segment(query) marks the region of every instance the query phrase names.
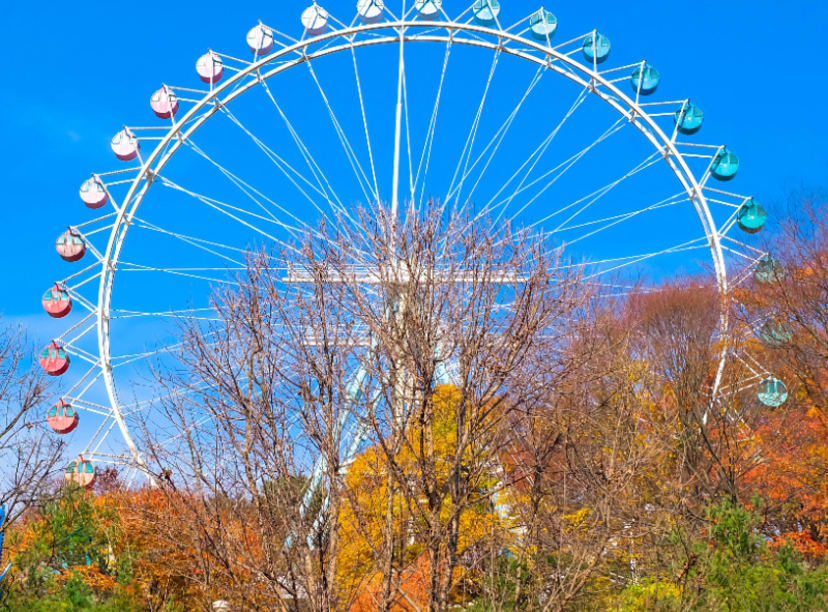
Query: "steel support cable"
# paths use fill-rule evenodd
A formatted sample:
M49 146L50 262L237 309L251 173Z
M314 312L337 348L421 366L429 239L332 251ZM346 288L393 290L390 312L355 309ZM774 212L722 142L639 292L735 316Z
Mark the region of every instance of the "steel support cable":
M558 172L545 186L508 219L510 222L514 220L516 216L522 213L542 195L570 169L591 150L610 136L622 129L624 124L619 120L608 130L592 143L571 157L523 187L520 192L525 191L555 172ZM498 220L511 200L511 197L503 207L497 218ZM517 191L512 197L518 193Z
M192 141L188 141L187 145L191 147L197 154L212 164L232 183L264 211L275 221L279 222L293 237L297 237L293 233L299 230L287 225L277 219L267 207L251 194L251 191L287 215L305 226L308 231L313 231L308 224L304 222L275 202L270 198L235 174L214 160L202 149ZM169 180L159 176L162 181Z
M246 210L197 193L183 187L167 179L162 179L162 184L170 188L186 194L254 231L268 238L288 251L300 252L296 247L289 244L267 232L233 214L225 209L227 208L241 212L265 221L273 223L287 230L293 236L293 232L298 229L287 225L280 221L276 220L271 220Z
M497 141L481 171L477 179L468 194L465 200L470 200L477 187L484 176L499 148L506 136L511 126L518 114L523 104L539 82L546 71L544 66L539 66L533 78L522 97L505 122L498 130L469 169L468 173L470 174L497 138Z
M336 209L340 215L347 219L356 227L359 227L349 213L331 184L327 176L319 165L290 121L277 102L265 80L261 80L261 85L283 121L291 136L309 168L316 179L321 189L331 195L325 197L333 210L334 208L334 202L330 196L336 201ZM324 186L322 182L324 179Z
M327 108L328 113L344 151L366 200L370 200L368 193L371 189L366 189L366 184L370 186L370 182L361 165L337 117L309 59L306 64L313 79Z
M470 158L483 110L493 78L502 51L499 47L495 53L490 68L487 80L476 114L456 167L447 193L445 199L446 204L449 199L449 195L453 190L462 164L464 173L467 171ZM462 177L456 192L457 194L456 201L459 201L462 191L464 179Z
M415 179L415 186L419 182L421 170L423 170L423 182L418 206L422 207L427 177L430 164L433 141L436 128L436 123L449 59L453 38L450 37L446 46L439 84L426 135L425 141L418 165L417 173Z
M587 203L562 222L553 232L562 229L568 222L573 220L597 201L602 198L625 180L646 169L660 161L660 156L658 152L654 152L643 161L638 164L632 169L619 178L600 188L594 192L546 216L545 220L564 212L583 201L588 199Z
M379 201L379 191L375 166L368 125L362 91L355 50L353 46L350 47L357 90L361 113L363 124L367 150L368 152L374 189L373 191L375 203Z
M563 127L587 98L588 89L583 88L562 118L532 153L489 200L483 209L487 211L502 207L495 221L496 223L502 216L515 197L521 193L524 184L542 158L546 151ZM528 164L528 169L509 197L493 206L492 204L518 176ZM510 219L514 219L514 214Z
M297 183L296 178L300 179L310 188L328 201L329 201L328 194L322 189L314 184L291 164L279 155L260 139L235 116L226 106L222 106L221 110L223 114L249 137L265 155L285 176L310 203L319 210L320 214L324 214L316 201Z

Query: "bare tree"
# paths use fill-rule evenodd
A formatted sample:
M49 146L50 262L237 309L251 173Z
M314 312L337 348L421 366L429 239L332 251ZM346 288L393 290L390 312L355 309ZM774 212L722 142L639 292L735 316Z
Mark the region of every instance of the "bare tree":
M500 456L509 439L506 424L514 410L529 410L539 397L538 385L553 385L563 367L560 348L576 310L584 304L587 293L576 266L569 266L545 250L546 244L525 234L488 226L486 221L453 214L446 220L440 206L433 206L420 216L409 216L400 225L381 213L370 231L369 258L379 263L375 295L363 291L356 275L347 276L347 261L355 256L346 250L335 266L344 278L344 303L350 304L375 343L368 370L377 387L377 398L368 405L363 420L373 446L380 450L381 464L387 478L385 527L377 561L384 580L378 607L386 610L397 595L391 587L405 568L405 549L398 541L406 535L392 530L394 498L399 495L410 522L410 536L424 547L428 558L428 610L446 610L457 578L455 570L466 555L475 554L468 541L462 542L461 518L479 504L502 505L494 499L505 483L497 478ZM451 442L447 447L436 438L449 435ZM440 424L439 410L449 411ZM449 393L439 386L448 383Z
M33 351L22 331L8 326L0 318L0 464L4 465L0 483L0 505L6 505L8 510L7 526L24 511L45 487L60 456L63 445L54 435L46 434L44 402L48 394L48 385L44 375L37 369L31 358Z
M509 440L507 424L514 410L528 411L540 398L539 385L554 384L564 367L561 348L572 320L588 298L577 268L549 253L542 241L434 206L396 222L385 209L358 215L359 229L345 222L335 231L322 227L294 249L277 255L255 253L238 285L215 295L216 322L191 321L185 324L178 366L165 379L171 445L153 447L152 463L165 492L184 516L203 557L210 559L211 569L243 604L324 610L346 607L357 593L342 591L339 573L343 503L354 514L370 549L371 571L382 577L377 607L387 609L403 595L400 584L411 557L410 542L419 542L428 558L428 610L447 610L460 563L475 551L461 535L461 520L473 507L503 505L493 501L506 485L498 462ZM374 447L387 483L378 539L364 522L377 520L363 512L343 475L358 449ZM148 437L161 438L157 424L147 422ZM399 529L399 512L406 514L405 529ZM449 434L451 443L437 439Z

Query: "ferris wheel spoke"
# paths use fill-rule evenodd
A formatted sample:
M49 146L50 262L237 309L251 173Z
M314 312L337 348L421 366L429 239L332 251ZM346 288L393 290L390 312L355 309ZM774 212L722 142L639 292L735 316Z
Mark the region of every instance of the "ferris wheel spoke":
M414 180L412 153L411 126L409 112L407 84L407 77L403 67L402 93L403 97L404 118L406 133L406 149L408 169L409 201L409 205L412 209L415 205L415 196L416 188Z
M365 140L369 158L373 187L374 202L379 200L379 190L377 180L376 170L371 142L361 83L355 49L352 45L350 49L360 108L364 131Z
M83 401L82 398L102 376L102 372L100 368L100 360L91 365L87 369L63 394L66 399L71 403L78 403Z
M333 187L327 176L312 154L287 116L277 102L265 80L260 79L261 86L283 121L306 164L317 181L320 189L329 194L326 198L329 204L338 216L348 220L355 228L360 226L353 218Z
M584 282L612 272L616 272L645 261L664 255L684 252L707 248L707 237L703 236L669 248L642 254L633 255L615 258L611 258L589 262L588 266L594 266L602 264L615 264L613 266L593 272L583 278ZM574 265L561 266L564 267L574 267Z
M121 309L113 310L111 316L112 319L125 319L146 317L173 318L179 319L184 317L188 320L197 320L220 321L221 319L214 317L201 316L202 314L215 313L215 309L208 307L202 308L193 308L151 312L147 312Z
M88 455L92 446L96 444L99 438L105 430L107 424L110 420L114 423L117 421L110 415L105 415L105 417L99 424L96 430L91 437L84 449L83 455ZM90 412L97 413L97 410L89 410Z
M115 418L111 418L108 427L104 429L102 433L97 441L97 444L93 447L88 449L84 454L89 454L93 456L103 456L99 454L99 452L101 447L108 437L113 430L117 423L117 421Z
M495 223L499 221L514 198L523 191L524 185L562 128L587 98L588 88L583 88L579 92L572 104L561 119L543 140L489 200L483 208L484 211L493 211L500 207ZM521 173L526 169L520 181L518 181L511 195L494 206L491 205ZM510 217L511 221L521 211ZM532 184L526 187L531 188Z
M568 246L595 235L619 224L634 218L645 213L664 208L680 205L691 201L684 192L667 198L654 204L636 210L605 217L589 221L563 228L557 228L548 232L544 232L542 236L547 237L559 232L585 228L594 228L594 226L599 225L599 227L590 230L586 233L571 239L565 241Z
M264 236L288 251L296 251L296 247L290 245L255 225L230 212L235 211L253 217L258 220L273 224L288 231L292 236L296 237L299 230L295 227L287 225L280 221L271 217L265 217L244 209L189 190L163 177L159 177L163 185L188 195L209 207L223 214L246 227Z
M419 202L419 207L423 207L422 206L429 169L438 113L440 105L453 39L450 37L445 50L438 87L430 119L414 182L415 186L419 183L421 170L423 178Z
M167 230L142 219L136 217L132 220L134 226L145 229L172 237L198 249L212 254L231 263L241 267L246 266L244 262L230 257L209 247L216 247L240 254L243 258L247 255L247 250L217 242L191 236L180 233Z
M552 177L543 187L514 213L507 219L511 222L542 196L551 187L594 148L609 137L622 129L624 125L623 119L619 119L606 131L594 141L566 160L535 179L525 184L514 192L510 198L503 200L491 209L487 206L486 210L492 210L500 207L501 211L496 218L496 221L500 219L503 213L515 196L533 187L551 175Z
M239 282L231 279L207 276L172 268L163 268L122 261L119 265L119 272L154 272L163 273L175 276L184 277L224 285L240 286Z
M722 248L731 253L754 264L759 261L762 257L766 255L765 251L749 245L729 236L720 236Z
M95 280L99 278L101 274L101 271L99 271L94 274L88 277L83 280L78 282L73 285L66 287L71 291L76 291L86 284ZM97 262L95 265L98 266Z
M659 162L660 158L659 152L654 152L632 169L617 179L603 186L589 194L548 214L540 220L530 225L533 227L586 201L585 203L556 227L551 233L554 233L566 229L566 225L610 192L625 180L646 169Z
M96 327L97 323L97 320L93 320L91 324L86 323L97 315L97 311L93 311L88 313L76 323L68 329L61 333L55 340L63 341L67 346L70 346L77 342ZM74 337L68 340L64 338L76 330L80 330ZM87 327L82 327L85 323Z
M110 361L112 368L122 367L139 361L148 359L149 357L172 353L181 350L185 345L185 341L180 341L174 343L154 348L150 350L129 354L112 357ZM218 331L214 330L206 333L205 338L215 335ZM216 343L215 341L205 342L205 347L211 347Z
M97 313L98 308L95 304L80 293L74 288L67 288L68 291L73 300L74 300L81 304L86 310L90 312ZM100 276L99 272L96 277Z
M463 176L468 170L468 166L480 122L485 104L502 50L498 48L493 57L488 76L477 110L477 111L456 167L444 201L448 205L449 196L453 191L457 194L456 199L458 202L462 191L463 181ZM459 184L455 190L455 183L459 176L461 177ZM461 166L463 169L461 175Z
M184 397L192 393L203 393L211 389L215 388L216 384L203 383L196 385L190 385L178 390L147 399L137 400L130 403L126 403L121 406L124 416L129 416L145 410L150 406L175 398ZM246 381L246 377L241 377L240 382Z
M337 118L336 114L332 107L329 99L324 90L321 83L318 78L310 60L307 60L305 63L313 80L317 87L328 112L328 114L338 138L365 198L367 202L375 202L378 198L378 193L373 197L369 197L370 187L370 183L349 141L345 132Z
M484 157L489 149L492 149L475 182L465 199L468 202L485 174L505 137L524 103L546 72L546 66L540 65L521 98L512 111L507 117L469 168L463 179L467 178Z
M99 364L100 360L97 356L87 351L76 346L71 345L67 342L65 346L67 353L75 356L90 364L95 366Z
M320 214L323 214L317 203L305 190L302 186L297 183L297 179L301 180L308 188L327 200L328 194L299 171L249 130L227 106L223 106L219 109L233 123L243 131L265 155L285 176L310 203L319 210Z
M298 229L283 223L274 216L272 212L260 201L253 194L257 195L275 208L283 212L302 225L304 230L314 232L312 227L287 211L282 207L260 191L214 160L208 155L203 150L190 140L187 143L193 150L216 167L220 172L224 176L270 217L274 221L290 232L295 239L299 237ZM160 176L161 180L168 180Z

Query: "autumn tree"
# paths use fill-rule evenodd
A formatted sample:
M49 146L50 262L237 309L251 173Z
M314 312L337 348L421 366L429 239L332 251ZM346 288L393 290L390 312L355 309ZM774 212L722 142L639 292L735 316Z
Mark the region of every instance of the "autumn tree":
M740 293L741 319L752 335L751 348L765 368L788 385L788 399L783 405L766 413L756 433L757 454L761 455L761 461L750 475L746 488L750 493L761 493L767 501L763 511L767 519L767 530L773 537L792 538L803 553L815 559L828 555L828 522L825 517L828 509L828 422L828 233L824 219L827 207L823 199L802 197L798 193L793 200L791 213L768 245L774 274L763 282L755 281Z

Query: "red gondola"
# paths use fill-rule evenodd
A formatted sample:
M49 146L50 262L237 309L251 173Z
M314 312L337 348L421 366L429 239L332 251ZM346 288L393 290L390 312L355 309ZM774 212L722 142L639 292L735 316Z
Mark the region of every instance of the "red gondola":
M80 260L84 255L86 251L86 247L85 243L80 235L70 229L59 236L56 242L56 249L60 256L66 261L72 262Z
M79 418L77 413L70 405L61 399L58 403L52 406L47 414L47 422L51 429L57 433L63 435L72 432L77 426L79 422Z
M74 483L83 487L89 488L94 484L96 477L95 469L91 462L81 456L76 460L71 462L68 466L65 473L65 480L70 483Z
M51 376L60 376L68 370L70 363L70 359L68 354L63 347L53 341L51 344L42 351L39 358L39 362L44 371Z
M69 314L72 308L72 301L67 291L58 284L55 284L53 288L49 290L43 295L42 302L44 308L49 315L54 318L61 318Z

